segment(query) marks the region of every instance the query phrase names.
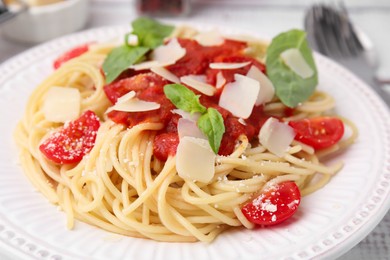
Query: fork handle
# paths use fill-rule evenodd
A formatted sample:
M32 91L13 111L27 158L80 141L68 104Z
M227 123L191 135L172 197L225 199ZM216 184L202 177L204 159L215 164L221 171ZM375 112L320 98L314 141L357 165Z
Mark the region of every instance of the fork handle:
M390 83L390 79L381 79L377 77L375 79L378 85L382 86L385 85L389 85Z

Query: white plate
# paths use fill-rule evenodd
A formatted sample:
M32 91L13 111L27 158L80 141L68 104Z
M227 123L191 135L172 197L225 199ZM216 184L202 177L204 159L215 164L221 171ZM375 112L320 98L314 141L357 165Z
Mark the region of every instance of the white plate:
M360 133L357 142L338 158L346 162L343 170L333 178L326 187L303 199L298 213L286 223L270 228L258 229L254 231L242 229L231 230L222 234L212 244L198 243L164 243L115 235L77 221L75 229L70 231L65 228L65 215L52 205L39 193L35 191L23 174L17 162L17 150L12 139L12 133L17 122L22 116L27 98L36 85L50 73L53 59L65 50L80 43L98 40L103 41L122 34L127 31L127 27L107 27L79 33L50 42L32 49L0 65L0 134L1 138L0 155L0 248L18 257L37 259L175 259L304 259L316 257L329 257L334 258L344 253L365 237L378 223L390 207L390 113L385 105L371 89L353 75L330 60L319 55L315 55L320 74L320 88L330 93L335 97L337 104L336 112L350 119L356 123Z

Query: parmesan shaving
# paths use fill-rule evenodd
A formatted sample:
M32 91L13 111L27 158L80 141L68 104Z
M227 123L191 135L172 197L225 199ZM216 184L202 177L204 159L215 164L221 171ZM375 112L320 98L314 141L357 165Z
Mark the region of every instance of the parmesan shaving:
M201 131L198 127L196 123L196 122L193 121L188 119L180 118L177 125L178 133L180 139L186 136L194 137L203 139L208 140L208 139Z
M145 70L150 69L156 67L161 67L161 64L157 61L147 61L145 62L144 62L132 65L129 68L133 69L137 71L141 70Z
M151 70L153 72L167 80L171 82L178 83L180 83L180 79L175 75L171 72L163 67L152 67Z
M309 78L314 75L314 71L313 70L308 64L301 53L299 49L295 48L291 48L284 51L280 54L280 56L283 61L291 70L302 78L304 79Z
M130 92L119 98L115 104L115 105L107 109L106 113L108 113L115 110L115 111L132 112L141 112L155 110L160 108L160 104L156 103L157 102L152 102L140 100L137 98L135 98L136 93L134 91L130 91Z
M257 38L249 35L239 34L230 34L226 35L223 35L224 38L230 40L242 42L257 42L260 40Z
M221 71L217 73L216 78L216 87L217 89L221 88L226 84L226 80Z
M150 69L156 67L163 67L175 64L177 60L181 59L186 53L186 49L181 47L181 46L176 38L172 38L168 44L157 47L151 54L151 60L133 65L130 66L131 69L137 70L141 70Z
M63 123L69 121L77 119L80 113L81 101L81 96L79 90L75 88L52 86L48 91L45 96L43 106L43 112L45 117L48 121L55 122L59 122Z
M194 181L198 181L204 183L209 183L213 179L215 171L215 162L216 156L212 150L207 140L188 136L183 136L185 137L181 138L179 144L177 148L176 159L176 168L180 177L184 179Z
M200 45L205 46L215 46L220 45L224 43L224 39L217 30L211 30L213 31L203 32L202 32L196 35L194 38Z
M180 109L174 109L170 112L180 115L182 118L187 119L196 122L198 122L197 121L201 115L202 114L198 112L190 113Z
M213 96L216 90L212 85L206 83L206 77L203 75L188 75L180 78L180 81L185 84L197 90L203 94L209 96Z
M260 90L255 105L259 105L264 104L272 100L274 96L275 92L275 89L273 84L272 83L264 73L255 66L251 66L250 70L248 71L247 76L258 81L260 85Z
M264 124L260 130L259 135L259 140L261 144L271 152L275 154L280 157L284 156L293 140L294 140L295 134L294 130L288 125L284 123L280 122L275 118L270 117Z
M116 103L117 104L126 102L130 100L135 97L136 93L135 91L132 91L128 92L128 93L124 95L119 98L118 99Z
M244 67L252 63L249 60L248 62L238 63L222 63L224 62L218 63L210 63L209 66L210 68L215 69L236 69Z
M235 116L245 119L249 117L252 112L254 106L258 96L260 88L259 82L253 79L239 74L235 74L235 81L230 83L226 84L221 94L219 102L219 106L226 109L231 112Z

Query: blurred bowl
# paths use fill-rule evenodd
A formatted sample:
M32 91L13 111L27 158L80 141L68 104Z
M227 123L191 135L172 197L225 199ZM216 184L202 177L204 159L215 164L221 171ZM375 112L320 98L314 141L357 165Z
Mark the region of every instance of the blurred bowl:
M89 0L64 0L66 1L40 6L34 6L2 25L1 29L6 37L11 40L30 43L39 43L79 30L85 26L88 18L88 12Z

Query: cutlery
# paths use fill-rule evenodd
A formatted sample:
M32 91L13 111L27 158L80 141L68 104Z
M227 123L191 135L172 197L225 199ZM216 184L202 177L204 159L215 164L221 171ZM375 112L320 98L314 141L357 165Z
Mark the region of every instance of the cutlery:
M382 85L390 82L386 80L378 80L375 75L378 65L378 58L373 44L366 34L356 27L353 24L349 18L345 5L341 1L338 6L336 5L317 4L310 7L307 11L305 15L304 25L309 43L313 49L327 56L351 70L373 88L390 107L390 93L385 90Z

